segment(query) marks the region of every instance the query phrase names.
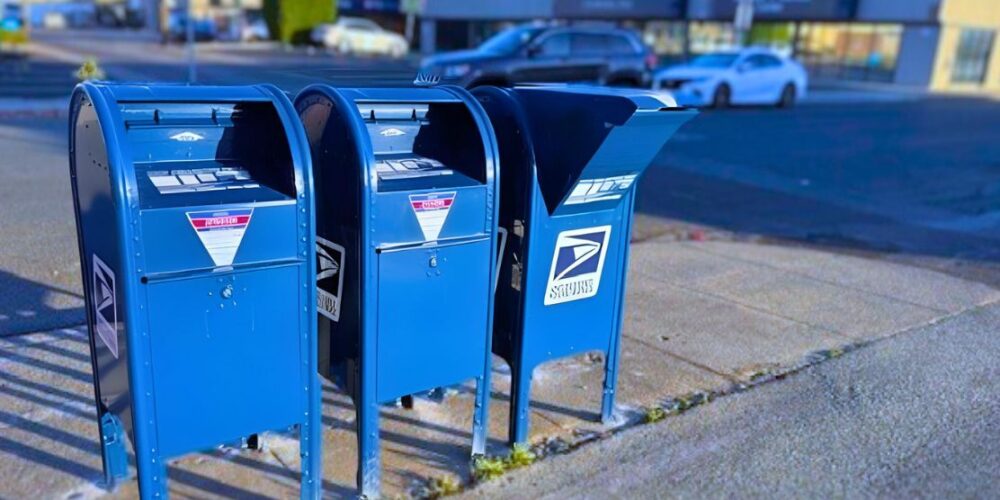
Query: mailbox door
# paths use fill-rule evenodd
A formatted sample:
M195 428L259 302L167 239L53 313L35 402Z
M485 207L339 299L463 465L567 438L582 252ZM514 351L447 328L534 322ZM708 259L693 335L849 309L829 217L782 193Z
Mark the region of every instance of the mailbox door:
M300 420L303 394L290 388L301 387L299 304L297 294L273 292L300 289L299 272L297 265L277 267L187 279L178 279L148 283L149 322L159 443L165 456L173 456L214 446L229 439L236 440L251 433L288 426ZM232 296L227 299L222 291L232 285Z
M379 312L377 369L378 377L378 400L383 401L444 385L458 383L481 373L487 349L486 341L489 295L492 291L489 277L490 239L484 239L471 242L382 252L379 256L378 308Z

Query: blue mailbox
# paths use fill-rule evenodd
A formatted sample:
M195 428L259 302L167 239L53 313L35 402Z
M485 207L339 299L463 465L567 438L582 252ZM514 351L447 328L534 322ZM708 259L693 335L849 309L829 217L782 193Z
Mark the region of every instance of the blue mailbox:
M351 394L357 410L359 450L358 486L364 496L379 495L378 406L410 394L476 379L472 453L481 455L485 451L497 239L497 148L486 114L464 89L447 87L416 89L337 89L319 84L305 89L296 99L296 106L309 138L315 166L317 194L317 239L320 361L321 371Z
M206 87L86 84L77 87L71 101L69 158L89 328L96 401L105 477L109 486L128 474L124 436L131 435L142 498L167 496L167 459L241 440L260 432L298 427L302 460L301 497L318 498L321 492L321 411L315 335L314 226L311 168L307 141L289 99L274 86Z
M612 417L636 181L674 132L695 113L678 107L647 91L602 89L583 87L522 87L511 89L480 87L473 92L489 116L498 140L502 168L500 224L511 235L502 258L497 296L493 351L508 361L512 369L512 398L509 439L512 444L526 441L532 369L548 360L597 350L606 354L602 417L605 422Z

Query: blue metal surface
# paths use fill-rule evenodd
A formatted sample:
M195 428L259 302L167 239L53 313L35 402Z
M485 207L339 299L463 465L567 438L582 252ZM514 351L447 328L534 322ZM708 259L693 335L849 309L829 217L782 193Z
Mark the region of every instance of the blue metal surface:
M483 110L467 92L459 88L407 89L339 89L317 84L302 91L295 102L310 141L316 170L319 257L326 272L318 278L323 314L319 321L321 370L351 395L357 409L359 452L358 487L362 496L379 496L378 412L380 404L408 395L474 379L476 388L472 452L479 455L485 452L493 304L493 277L496 272L498 161L494 135ZM431 175L394 177L383 170L386 160L422 159L439 163Z
M503 173L499 225L510 233L503 253L497 289L493 351L508 361L512 369L512 398L509 442L525 442L528 436L530 384L533 369L545 361L596 350L606 355L601 419L609 421L613 412L635 189L638 178L676 130L696 113L671 106L646 91L579 87L529 87L509 89L482 87L472 91L488 114L497 136Z
M145 498L167 496L166 460L233 441L261 432L298 426L302 458L302 498L321 497L321 413L315 330L315 224L311 162L305 136L289 99L274 87L200 87L85 84L78 86L71 100L69 154L95 382L95 393L105 475L110 484L123 476L124 434L130 435L135 454L140 493ZM150 172L160 172L159 185L153 185Z

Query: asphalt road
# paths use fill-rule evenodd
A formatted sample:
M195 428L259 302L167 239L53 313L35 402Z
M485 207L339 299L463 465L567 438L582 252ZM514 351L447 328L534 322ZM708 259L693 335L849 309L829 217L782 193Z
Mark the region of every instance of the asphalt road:
M743 232L844 247L991 262L1000 261L1000 141L1000 102L981 99L933 98L913 102L815 105L786 112L763 108L705 112L685 126L671 142L641 184L638 211Z
M1000 486L1000 380L1000 336L992 334L1000 322L1000 305L987 309L974 310L927 327L903 333L755 389L718 400L662 422L625 431L621 435L539 463L473 490L468 497L509 498L932 498L994 498Z

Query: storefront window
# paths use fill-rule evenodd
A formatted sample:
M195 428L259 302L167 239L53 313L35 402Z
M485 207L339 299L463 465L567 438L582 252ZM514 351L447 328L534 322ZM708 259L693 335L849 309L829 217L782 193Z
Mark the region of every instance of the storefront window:
M846 79L891 81L896 67L902 29L901 25L814 23L801 24L798 45L796 49L797 56L809 69L813 76Z
M994 31L979 29L962 29L952 71L952 83L983 83L994 40Z
M791 55L794 38L795 27L794 23L763 22L753 24L749 34L749 44L756 46L768 47L776 52L786 56Z
M640 28L636 27L640 33L643 41L649 47L658 55L675 56L683 56L684 50L685 26L683 22L661 21L650 21L645 23Z
M691 52L696 54L737 49L739 45L737 41L737 35L731 23L703 22L691 22L689 30Z

